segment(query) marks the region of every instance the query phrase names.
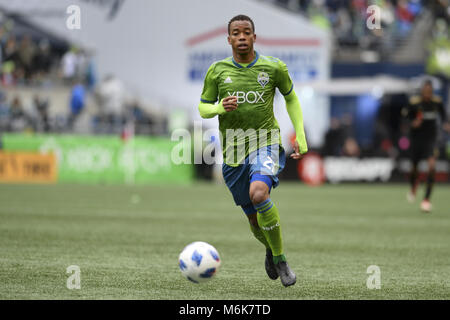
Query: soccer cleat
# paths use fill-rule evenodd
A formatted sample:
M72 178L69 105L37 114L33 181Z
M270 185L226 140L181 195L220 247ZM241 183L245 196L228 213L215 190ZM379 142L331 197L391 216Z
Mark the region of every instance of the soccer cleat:
M415 193L414 193L410 190L409 190L406 196L408 202L411 203L415 202L416 197Z
M270 279L275 280L279 277L278 274L277 270L273 261L273 257L271 249L266 249L265 269L267 274Z
M422 211L427 213L431 212L432 208L431 202L428 200L426 199L422 201L420 206Z
M282 284L286 287L293 285L296 283L296 276L295 274L290 268L286 261L280 261L279 263L275 264L276 269L278 274L280 277Z

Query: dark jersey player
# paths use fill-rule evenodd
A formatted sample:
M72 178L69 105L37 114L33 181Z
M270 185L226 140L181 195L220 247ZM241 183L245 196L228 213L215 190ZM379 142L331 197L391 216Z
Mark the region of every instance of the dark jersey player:
M430 200L432 190L434 182L436 157L438 156L438 150L437 145L439 129L439 119L445 130L450 132L450 125L447 121L447 116L441 99L433 94L433 89L432 82L428 80L422 86L421 95L411 97L408 110L408 117L410 121L410 130L411 152L412 168L410 174L410 189L407 195L408 202L414 202L418 183L418 164L420 160L426 159L428 164L428 170L425 195L420 208L425 212L430 212L432 208Z

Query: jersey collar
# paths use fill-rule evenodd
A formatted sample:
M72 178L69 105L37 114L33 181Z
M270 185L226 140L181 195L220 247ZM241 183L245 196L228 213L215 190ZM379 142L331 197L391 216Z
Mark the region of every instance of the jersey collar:
M246 66L246 68L250 68L251 67L256 63L259 57L259 54L256 50L255 52L255 57L253 61L251 63ZM235 66L239 68L243 68L245 67L241 65L234 60L234 57L232 57L232 61Z

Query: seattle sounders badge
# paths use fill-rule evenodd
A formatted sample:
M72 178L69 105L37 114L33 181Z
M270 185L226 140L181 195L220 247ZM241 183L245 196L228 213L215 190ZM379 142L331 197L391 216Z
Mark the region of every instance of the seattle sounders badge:
M260 72L257 79L258 83L264 88L269 81L269 77L268 73L264 72Z

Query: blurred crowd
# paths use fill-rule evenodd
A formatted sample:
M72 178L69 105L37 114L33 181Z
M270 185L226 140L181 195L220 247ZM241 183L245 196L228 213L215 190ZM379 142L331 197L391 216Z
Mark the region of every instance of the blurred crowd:
M62 112L52 112L51 99L35 93L30 101L25 102L20 94L14 93L8 98L5 90L0 90L0 132L74 133L101 134L116 134L121 135L129 123L133 123L135 134L164 134L166 130L166 122L161 124L159 119L155 119L145 111L137 99L129 98L120 80L112 76L108 76L97 85L93 91L89 93L82 81L75 81L75 84L67 88L70 92L66 110ZM87 113L86 107L88 94L95 102L95 111L91 114ZM77 124L82 116L88 121L81 124Z
M359 146L355 138L353 130L353 118L349 113L340 118L336 117L331 118L330 122L330 126L325 136L325 142L321 153L326 156L359 156L361 151Z
M24 35L21 39L17 39L14 34L9 34L5 31L5 27L0 27L0 40L1 82L3 86L10 86L18 84L25 84L43 81L49 74L53 66L55 59L50 50L49 42L43 39L36 45L29 35Z
M363 144L358 141L358 136L355 130L355 126L352 114L345 114L341 117L332 117L330 120L330 126L324 137L324 144L320 152L324 156L366 157L387 157L394 158L398 156L398 151L396 147L395 139L386 121L381 114L381 109L373 126L372 137L369 144Z
M276 4L298 12L308 17L308 19L321 28L332 31L338 48L342 49L347 47L374 50L381 52L386 52L395 49L395 44L408 36L411 32L415 21L429 1L419 0L268 0ZM380 29L369 29L366 25L366 20L374 13L367 8L372 5L376 5L380 10Z
M380 9L381 27L386 37L386 32L393 37L405 37L410 32L415 19L422 12L422 0L378 0L374 1L362 0L354 0L350 1L340 0L316 0L310 1L300 0L300 6L302 9L312 21L322 25L327 28L333 30L340 44L354 44L363 45L366 37L372 35L381 35L377 29L371 30L366 27L366 20L374 13L367 10L370 5L375 5Z
M86 50L66 43L62 44L44 33L25 32L23 27L18 28L14 20L9 19L0 23L0 132L74 132L94 134L121 134L127 123L133 122L136 134L161 134L161 126L154 128L155 121L142 107L137 99L130 95L120 79L112 75L105 76L101 81L97 81L93 54ZM54 88L65 91L68 98L65 102L55 98ZM22 91L35 88L32 99ZM88 101L92 101L93 110L87 110Z

